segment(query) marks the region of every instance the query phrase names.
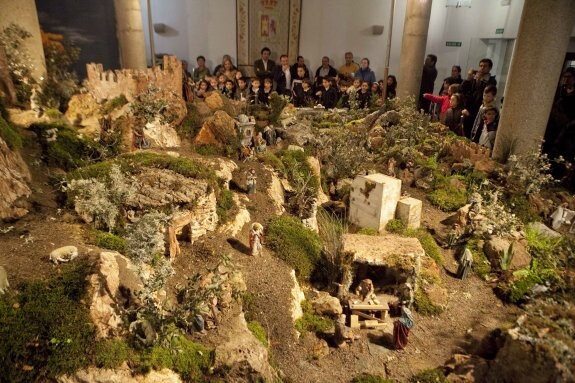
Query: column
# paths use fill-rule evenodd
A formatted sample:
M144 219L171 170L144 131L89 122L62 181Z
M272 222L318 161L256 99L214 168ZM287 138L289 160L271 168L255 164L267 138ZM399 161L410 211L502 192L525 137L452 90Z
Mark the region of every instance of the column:
M46 76L46 66L36 5L34 0L0 0L0 7L2 15L0 18L0 31L2 31L11 24L13 23L30 33L31 37L24 39L23 46L30 59L31 75L33 79L39 82Z
M417 100L420 89L425 55L428 30L431 12L432 0L408 0L404 25L402 45L400 57L400 66L398 83L397 96L401 97L412 96Z
M141 8L139 0L114 0L115 13L116 17L116 25L120 54L120 61L122 68L135 69L146 69L147 65Z
M517 38L514 49L507 81L505 98L492 157L504 163L509 155L527 153L536 149L544 136L558 81L575 21L575 0L525 0Z

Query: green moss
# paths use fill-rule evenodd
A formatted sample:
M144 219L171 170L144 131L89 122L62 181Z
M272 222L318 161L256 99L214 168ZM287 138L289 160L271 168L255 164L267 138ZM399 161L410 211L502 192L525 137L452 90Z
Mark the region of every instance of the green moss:
M214 146L210 145L198 145L194 147L194 151L199 154L203 156L215 156L219 154L220 153L218 149Z
M447 379L444 373L439 369L429 369L420 372L409 379L409 383L447 383Z
M128 103L128 101L125 95L121 94L121 95L109 100L103 105L101 109L101 113L102 115L106 115L117 109L121 108L122 107Z
M94 230L92 234L93 236L93 243L97 246L103 248L117 251L121 253L125 253L126 249L126 240L121 237L111 233Z
M406 236L413 237L417 238L420 242L427 256L431 257L438 265L442 265L444 263L444 259L441 248L438 246L433 237L430 233L423 229L408 229L405 233Z
M352 379L351 383L393 383L393 381L391 380L378 375L374 375L366 373L363 373L357 376L356 376Z
M432 204L444 211L455 211L467 203L467 181L465 177L457 175L446 177L442 175L439 171L433 171L434 177L433 188L427 195L427 197ZM460 187L455 186L460 183Z
M125 341L121 339L110 339L108 340L104 340L97 343L94 359L94 362L97 367L111 369L117 368L125 361L130 360L133 351Z
M271 249L275 251L275 255L286 262L289 266L295 269L297 277L302 281L307 281L317 265L320 261L322 245L320 240L318 234L304 227L302 223L296 218L291 216L281 216L272 219L266 232L266 238L267 244Z
M187 114L185 118L182 122L177 128L178 133L186 137L190 138L195 136L199 131L202 125L202 119L198 111L197 105L194 103L188 103L187 106Z
M26 282L18 288L19 294L14 296L0 296L0 369L6 382L25 382L40 381L67 373L71 373L80 368L87 367L91 362L91 355L94 351L94 330L87 307L82 301L85 297L88 268L82 261L62 266L62 275L47 281ZM24 365L32 368L23 369Z
M1 117L0 118L0 137L5 141L9 148L13 150L19 150L22 146L22 138L17 129L11 125L8 121Z
M224 223L229 220L228 211L234 207L233 193L227 189L221 188L217 199L216 208L216 212L219 218L220 223Z
M173 335L170 339L169 347L159 346L155 346L143 353L138 360L138 369L142 371L146 371L150 369L160 370L164 368L168 368L177 372L184 381L197 382L203 381L203 377L208 371L212 363L213 355L213 351L202 345L191 341L181 335Z
M62 122L64 117L63 113L59 110L55 108L49 108L44 111L45 115L51 120L59 122Z
M489 261L485 255L482 248L479 245L479 239L473 238L467 242L467 247L471 252L473 256L473 261L472 268L475 273L483 279L487 279L487 278L491 272L491 265Z
M97 142L91 141L81 137L74 129L67 126L60 122L56 123L42 123L32 124L30 127L39 137L43 145L43 151L48 165L60 167L67 171L80 167L85 166L90 162L99 160L104 156L102 147ZM57 129L56 140L48 142L46 139L47 132L52 129Z
M433 316L438 315L444 310L441 307L433 304L427 294L419 287L415 292L414 297L414 301L416 310L421 314L427 316Z
M266 347L268 347L268 342L267 333L266 331L261 324L261 323L255 320L250 321L246 324L248 328L256 338L257 339Z
M402 221L398 219L391 219L386 225L385 230L391 233L393 233L400 234L405 232L406 228L406 227Z
M371 228L361 228L357 233L357 234L373 236L378 236L379 234L380 233L376 230Z
M301 304L303 312L303 316L296 321L295 326L297 331L301 333L309 332L320 333L325 332L333 328L333 322L331 319L318 315L314 313L310 302L304 300Z

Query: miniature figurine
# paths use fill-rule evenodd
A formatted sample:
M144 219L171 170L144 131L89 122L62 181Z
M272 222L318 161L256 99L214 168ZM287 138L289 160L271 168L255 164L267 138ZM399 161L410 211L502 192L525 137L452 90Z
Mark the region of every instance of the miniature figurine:
M259 223L256 222L252 224L249 237L251 254L253 256L258 256L262 255L263 243L264 241L263 226Z
M406 306L401 308L402 313L400 319L394 322L393 337L394 341L394 345L396 349L404 349L408 341L408 337L410 330L414 325L413 317L410 310Z
M256 193L257 179L255 169L251 169L248 171L247 178L247 184L248 194L254 194Z
M266 152L266 141L263 137L261 132L259 132L254 139L254 143L255 149L257 154L262 154Z
M389 159L387 165L387 175L391 177L396 177L396 165L397 161L392 157L390 158Z
M473 256L471 252L468 248L465 248L464 252L461 257L460 259L460 263L457 272L457 277L463 280L467 275L472 266L473 262Z
M358 286L355 291L356 295L360 296L362 301L371 305L381 303L377 299L375 292L373 283L371 279L363 279Z
M242 145L240 149L240 154L239 159L244 162L253 158L254 152L253 154L253 149L248 145Z
M452 226L452 230L448 233L447 238L447 247L450 248L454 247L457 243L462 234L458 223L454 223Z
M399 299L400 305L407 307L411 307L414 301L414 293L413 288L411 283L407 282L400 286L399 293Z
M276 133L274 128L269 125L265 127L263 132L263 136L266 142L267 146L271 146L276 144Z

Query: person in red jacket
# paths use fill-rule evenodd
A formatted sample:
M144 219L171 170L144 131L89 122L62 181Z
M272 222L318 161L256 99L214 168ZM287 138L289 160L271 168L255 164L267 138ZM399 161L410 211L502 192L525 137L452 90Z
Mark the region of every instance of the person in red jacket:
M450 102L452 94L458 93L459 88L459 84L451 84L448 89L447 95L442 95L438 96L428 93L424 93L423 96L425 99L430 101L434 103L440 104L440 121L443 123L445 120L445 115L450 106Z

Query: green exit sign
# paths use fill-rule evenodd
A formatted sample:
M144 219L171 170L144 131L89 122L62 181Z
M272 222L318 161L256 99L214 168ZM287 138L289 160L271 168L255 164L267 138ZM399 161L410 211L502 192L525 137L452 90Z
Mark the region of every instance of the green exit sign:
M452 41L446 41L446 46L449 47L460 47L462 46L462 42Z
M503 34L504 32L504 28L497 28L495 32L495 34Z

